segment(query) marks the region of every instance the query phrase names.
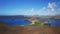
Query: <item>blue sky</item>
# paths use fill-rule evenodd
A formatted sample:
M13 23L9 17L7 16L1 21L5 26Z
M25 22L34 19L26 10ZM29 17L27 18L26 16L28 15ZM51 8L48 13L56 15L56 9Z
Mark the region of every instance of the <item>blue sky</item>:
M56 15L54 14L59 13L60 9L60 0L0 0L0 15Z

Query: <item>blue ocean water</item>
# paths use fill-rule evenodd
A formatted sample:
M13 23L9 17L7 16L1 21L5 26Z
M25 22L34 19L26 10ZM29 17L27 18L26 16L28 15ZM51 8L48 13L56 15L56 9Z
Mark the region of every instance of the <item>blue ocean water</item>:
M50 19L51 23L51 26L60 26L60 19Z
M30 21L26 20L23 18L13 18L15 19L11 18L0 18L0 22L1 21L9 25L14 26L23 25L27 25L31 23ZM40 21L46 21L50 22L51 26L60 26L60 19L53 19L43 18L39 18Z
M14 18L16 19L8 18L0 18L0 22L1 21L9 25L14 26L23 25L27 25L31 23L30 21L26 20L23 18Z
M39 18L40 21L45 21L50 22L51 26L60 26L60 19L53 19L43 18Z

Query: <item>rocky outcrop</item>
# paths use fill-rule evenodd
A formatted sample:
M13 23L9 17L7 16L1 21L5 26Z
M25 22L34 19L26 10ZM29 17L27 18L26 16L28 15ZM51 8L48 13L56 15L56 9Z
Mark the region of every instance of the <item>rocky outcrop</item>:
M54 15L56 16L52 16L51 19L60 19L60 15Z

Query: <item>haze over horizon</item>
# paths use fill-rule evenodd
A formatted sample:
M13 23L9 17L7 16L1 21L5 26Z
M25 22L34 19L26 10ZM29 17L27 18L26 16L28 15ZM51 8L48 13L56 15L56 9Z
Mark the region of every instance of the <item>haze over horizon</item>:
M2 15L6 16L4 15L55 15L59 13L60 15L60 0L0 0L0 16Z

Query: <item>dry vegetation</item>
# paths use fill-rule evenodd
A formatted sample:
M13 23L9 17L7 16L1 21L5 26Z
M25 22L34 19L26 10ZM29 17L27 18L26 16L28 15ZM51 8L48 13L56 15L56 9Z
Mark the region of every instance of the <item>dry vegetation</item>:
M3 29L0 28L0 34L60 34L60 26L58 27L47 27L35 26L28 26L20 27L22 26L14 27L5 25L7 26L3 26L1 23L0 27L3 27L1 28Z

